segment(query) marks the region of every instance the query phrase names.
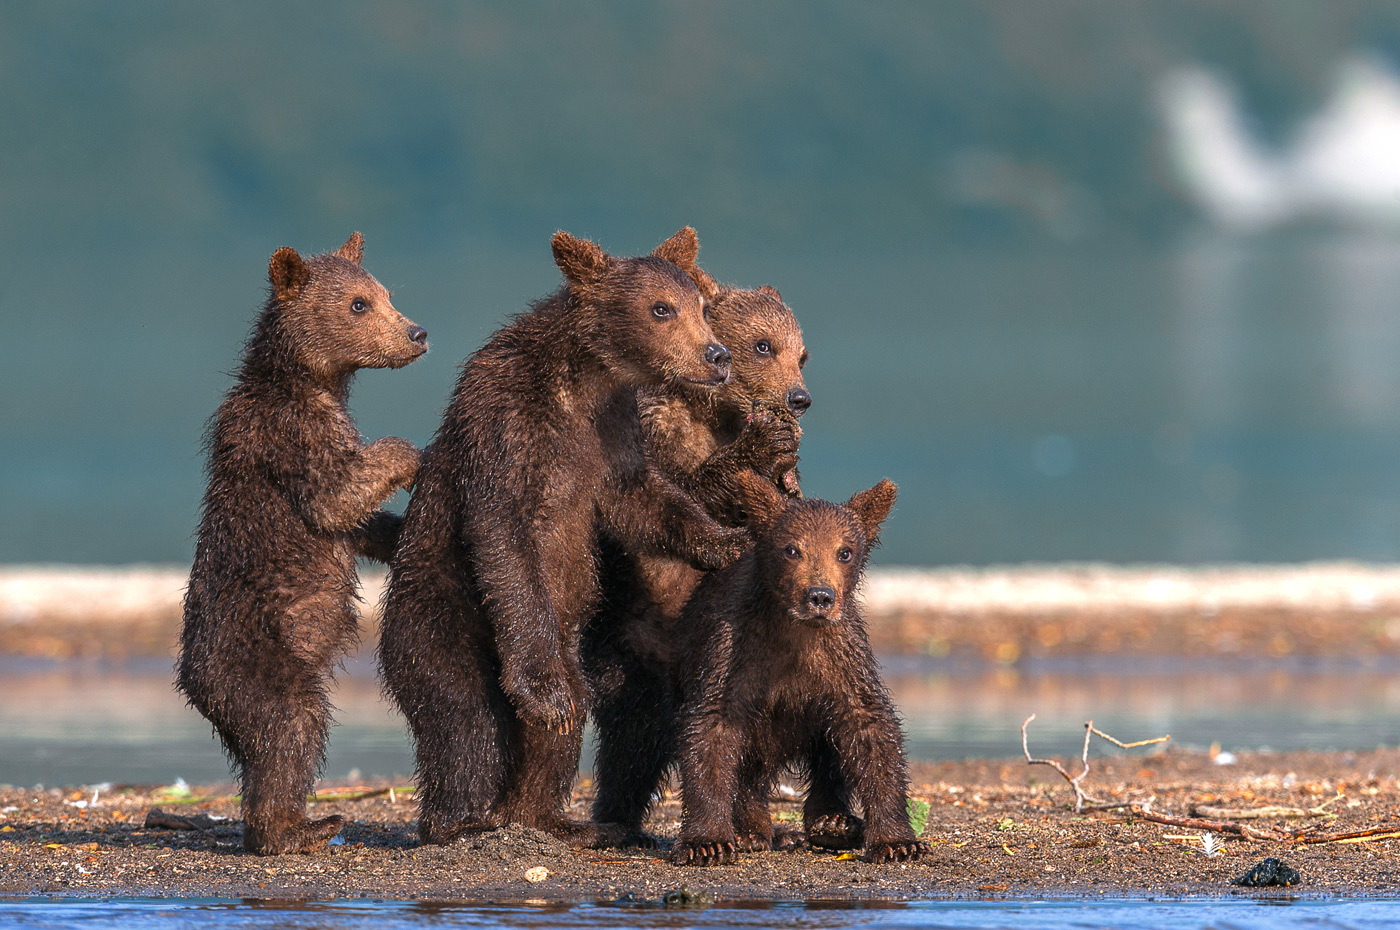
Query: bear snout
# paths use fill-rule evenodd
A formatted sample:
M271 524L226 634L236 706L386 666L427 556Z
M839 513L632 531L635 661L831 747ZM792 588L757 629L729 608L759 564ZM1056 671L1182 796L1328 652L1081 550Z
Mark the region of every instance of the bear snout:
M806 592L806 605L819 614L825 614L834 605L836 596L834 590L829 587L809 587Z
M726 347L718 344L711 344L705 349L704 361L714 369L718 376L717 381L722 382L728 380L732 355Z
M415 343L426 348L427 344L427 331L420 326L414 324L409 326L407 333L409 340Z
M800 417L812 405L812 399L808 391L803 388L799 387L789 391L786 397L786 401L789 408L796 416Z

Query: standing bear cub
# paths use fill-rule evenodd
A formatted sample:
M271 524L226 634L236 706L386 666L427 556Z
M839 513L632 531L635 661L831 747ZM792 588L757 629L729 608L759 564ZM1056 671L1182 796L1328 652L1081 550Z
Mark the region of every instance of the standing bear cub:
M730 356L707 325L705 300L689 275L699 244L688 226L644 257L614 259L594 244L559 231L551 244L565 286L518 317L466 362L421 470L392 567L381 632L380 664L386 689L406 717L415 736L421 838L435 844L508 823L531 825L583 846L622 838L620 829L572 821L563 812L578 764L589 692L580 664L579 631L598 601L597 539L604 534L632 551L675 554L702 569L716 569L740 557L749 534L720 526L645 457L636 394L638 387L683 383L712 391L728 377Z
M388 561L400 529L400 517L377 508L397 490L412 485L419 465L419 451L404 439L384 437L366 446L345 407L352 375L359 368L401 368L427 352L426 331L396 312L384 287L362 268L363 238L356 232L337 252L305 259L288 247L273 253L268 271L273 290L246 344L235 384L215 414L207 440L209 479L185 603L177 684L193 706L212 722L241 778L245 847L258 855L297 852L327 841L341 829L342 817L308 821L304 808L323 755L330 715L327 686L332 666L357 636L355 555Z
M878 530L894 502L896 487L887 479L842 505L812 499L792 502L754 518L760 527L756 544L737 564L703 578L681 615L678 628L692 662L683 674L680 726L683 823L671 857L675 863L711 865L731 862L738 851L770 849L774 840L768 794L784 766L797 765L812 784L802 812L806 829L832 828L821 821L832 817L852 820L846 786L861 804L865 823L852 825L861 836L868 862L915 859L931 850L913 834L907 814L908 774L899 724L870 647L854 593Z
M725 385L705 392L668 386L639 391L639 410L649 459L721 523L743 526L748 494L759 493L766 500L800 495L795 469L800 431L796 421L812 403L801 372L808 357L797 320L775 289L766 286L751 290L719 285L697 268L696 283L711 302L710 323L716 335L732 352L731 377ZM649 553L629 553L606 538L601 545L602 604L582 635L582 659L593 692L596 739L594 820L622 824L629 832L628 842L650 845L653 841L641 831L644 818L675 756L675 720L676 618L703 574L686 561Z

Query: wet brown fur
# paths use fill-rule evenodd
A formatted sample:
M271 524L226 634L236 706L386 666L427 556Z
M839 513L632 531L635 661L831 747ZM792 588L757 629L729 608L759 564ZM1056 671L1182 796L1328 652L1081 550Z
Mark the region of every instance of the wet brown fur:
M323 757L330 714L327 692L332 666L357 637L355 555L388 561L398 534L401 518L378 507L397 490L412 485L420 455L408 441L390 436L366 445L345 408L352 376L358 368L402 367L426 352L426 333L395 311L387 291L361 267L364 243L358 232L335 253L304 259L289 247L277 250L268 264L272 292L245 347L237 379L213 418L207 441L209 478L186 599L176 684L196 709L212 722L241 778L246 848L261 855L294 852L324 843L340 829L340 817L309 822L304 805Z
M771 286L748 290L719 285L697 268L696 282L711 299L711 328L733 354L731 380L708 395L664 386L640 393L641 416L649 458L723 524L742 526L752 493L764 498L756 505L768 510L787 495L800 495L794 468L800 429L788 397L806 389L801 370L808 357L796 318ZM663 555L628 552L607 538L603 542L602 605L585 630L582 646L584 667L594 694L593 717L597 736L595 821L622 823L629 831L628 842L651 844L640 828L653 796L675 758L675 620L703 574L687 562ZM740 474L753 475L754 481L739 481Z
M718 864L732 861L738 851L769 849L775 840L768 808L768 794L785 766L796 766L814 784L804 804L804 825L812 830L824 818L847 815L849 800L816 789L822 767L835 767L841 778L827 784L849 785L865 816L860 838L868 861L914 860L930 850L914 836L907 815L908 774L898 720L869 645L854 593L871 546L895 499L895 485L885 480L842 505L816 500L795 501L756 519L764 524L754 547L738 563L703 578L682 613L677 629L689 659L682 667L682 702L679 716L683 822L671 859L678 864Z
M636 395L637 388L719 381L726 366L706 361L718 348L704 317L704 298L689 276L698 243L688 227L642 258L612 258L592 243L558 232L552 246L566 285L503 328L465 364L436 437L425 457L391 573L382 629L380 663L387 691L408 719L416 741L421 838L434 843L512 822L550 831L582 846L616 835L567 818L563 811L577 766L589 694L579 664L579 631L597 605L597 539L604 534L639 552L666 552L708 569L730 563L745 548L748 534L719 526L645 458Z

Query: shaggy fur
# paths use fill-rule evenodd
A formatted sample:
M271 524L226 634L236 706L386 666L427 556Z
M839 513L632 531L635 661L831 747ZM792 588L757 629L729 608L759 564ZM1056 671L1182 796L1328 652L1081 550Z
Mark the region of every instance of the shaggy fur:
M811 405L801 373L807 357L796 319L774 288L747 290L719 286L701 271L696 282L712 299L711 324L718 338L733 351L730 383L707 395L667 387L641 392L641 415L649 457L723 524L743 525L749 494L758 493L765 509L785 495L800 495L794 467L800 430L795 420ZM594 694L593 716L597 733L595 821L619 823L629 830L628 842L649 845L654 842L640 830L649 805L675 755L675 619L703 574L685 561L661 555L628 552L611 540L603 540L603 604L585 629L582 645L584 667ZM737 479L744 473L767 479L743 483Z
M704 577L682 613L678 626L689 661L683 666L680 723L683 823L671 857L678 864L718 864L732 861L737 851L771 849L775 835L768 809L769 792L784 766L794 765L814 783L804 804L803 823L810 831L824 819L843 818L865 846L867 861L913 860L930 851L912 832L907 815L908 774L899 724L868 642L854 594L870 547L895 500L895 486L886 480L841 506L818 500L793 501L770 515L755 515L762 527L755 547L733 566ZM861 804L865 822L858 825L843 794L845 785ZM827 768L839 771L839 778L820 777Z
M359 367L402 367L427 351L426 332L393 309L388 292L361 267L363 240L357 232L339 251L305 260L290 248L279 249L269 261L272 292L245 347L236 382L215 414L207 441L209 479L186 598L177 684L193 706L212 722L241 778L246 848L261 855L299 851L324 842L340 829L340 817L308 822L304 804L323 756L330 715L327 688L332 666L357 636L355 555L387 561L399 532L400 517L377 508L397 490L412 485L420 455L406 440L385 437L366 446L345 408L351 377Z
M734 561L749 542L747 533L719 526L645 458L635 389L672 383L713 391L728 375L729 352L717 344L705 320L705 300L689 276L699 244L688 227L644 257L619 259L561 231L554 238L554 255L567 284L504 328L465 364L436 437L425 457L392 568L382 628L380 662L387 692L408 719L416 741L421 838L433 844L512 822L547 830L579 846L615 839L621 832L569 820L563 810L577 766L589 694L579 663L579 628L597 607L597 539L601 533L622 541L630 551L668 553L708 570Z

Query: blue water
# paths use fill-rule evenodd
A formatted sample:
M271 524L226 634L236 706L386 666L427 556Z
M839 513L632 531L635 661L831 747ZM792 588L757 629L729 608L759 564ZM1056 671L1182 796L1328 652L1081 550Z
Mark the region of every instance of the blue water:
M368 268L394 290L396 305L431 332L432 354L402 371L365 374L352 401L366 433L429 441L459 364L508 316L558 285L547 241L557 227L593 237L618 254L646 250L687 222L700 231L703 264L722 281L777 285L802 320L811 356L802 474L812 494L841 498L888 475L902 486L880 558L906 564L1039 560L1274 561L1327 558L1400 559L1400 242L1395 235L1312 228L1243 238L1211 232L1171 183L1153 89L1169 67L1204 62L1232 74L1266 139L1280 139L1325 98L1333 64L1349 53L1400 48L1400 8L1384 0L1286 5L1179 3L1033 5L968 2L862 4L518 3L197 4L137 0L99 8L49 3L0 4L0 413L0 561L186 562L202 487L200 437L266 289L267 256L280 245L325 251L359 228L368 237Z
M78 898L74 899L0 899L0 925L17 930L136 928L179 930L183 928L322 928L382 930L423 927L474 928L651 928L814 930L841 928L1009 930L1085 928L1135 930L1326 928L1333 930L1392 927L1400 921L1400 900L1293 899L1286 896L1264 896L1242 900L1059 900L868 902L805 902L719 906L702 910L671 911L657 907L619 907L603 905L502 906L429 902L321 902L311 903L209 899Z
M1030 734L1036 755L1076 755L1086 719L1125 742L1171 733L1173 748L1204 748L1216 743L1227 750L1363 750L1400 744L1400 671L1395 663L1304 662L1236 663L1169 660L1032 663L1022 671L927 660L892 659L885 674L903 719L908 752L914 759L1016 758L1021 752L1019 724L1032 713L1038 714ZM194 785L227 780L228 766L208 724L173 692L168 662L146 661L117 665L8 659L0 667L0 785L62 785L114 783L171 784L179 777ZM411 745L403 719L382 700L370 662L352 662L334 692L337 725L331 732L325 777L331 781L410 775L414 766ZM582 769L591 770L591 757L586 748Z

